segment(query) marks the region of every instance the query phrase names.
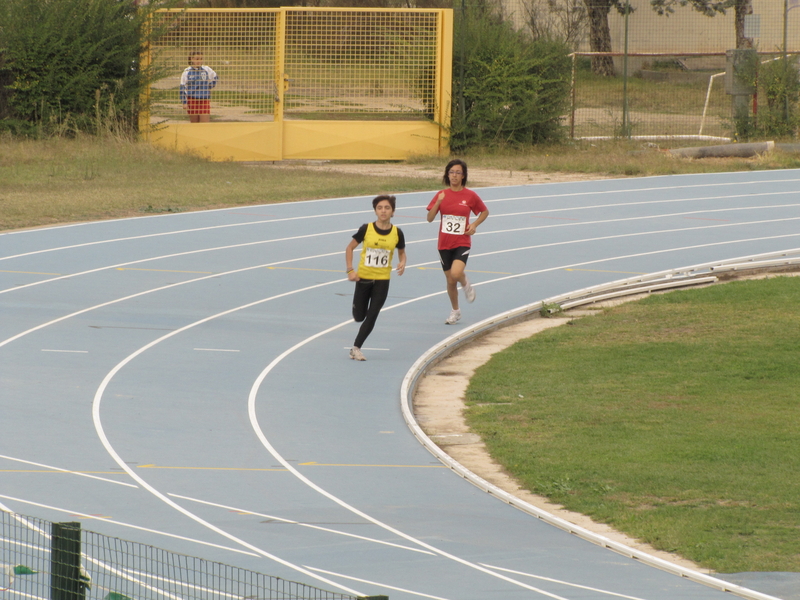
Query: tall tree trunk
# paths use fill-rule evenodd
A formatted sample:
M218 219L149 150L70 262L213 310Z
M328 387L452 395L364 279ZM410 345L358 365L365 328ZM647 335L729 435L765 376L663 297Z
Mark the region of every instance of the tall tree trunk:
M745 37L745 16L753 14L752 0L737 0L735 6L735 22L736 44L736 49L753 48L753 42L752 38Z
M610 11L612 0L584 0L587 10L590 28L590 47L593 52L612 52L610 31L608 21L608 15ZM604 76L614 76L615 72L612 56L592 56L592 71L596 74Z

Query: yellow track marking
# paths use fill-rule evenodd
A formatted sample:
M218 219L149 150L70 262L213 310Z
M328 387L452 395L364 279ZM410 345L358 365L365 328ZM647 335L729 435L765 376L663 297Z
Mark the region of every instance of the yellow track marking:
M60 276L60 273L52 273L32 272L22 271L4 270L0 270L0 272L4 273L21 274L38 275L55 276Z
M230 471L285 471L288 469L282 468L249 468L227 467L192 467L186 466L182 467L178 466L163 466L152 464L146 465L138 465L137 468L156 469L192 470Z
M141 271L156 272L175 273L198 274L213 274L213 272L199 271L168 270L160 269L131 268L126 268L120 267L115 270L122 271Z
M273 270L289 270L306 271L329 272L340 273L344 271L342 269L336 270L338 269L327 269L307 268L285 267L280 267L270 266L266 269Z
M311 461L312 462L298 463L298 466L312 466L335 467L363 467L394 468L448 468L443 465L393 465L371 464L328 464Z

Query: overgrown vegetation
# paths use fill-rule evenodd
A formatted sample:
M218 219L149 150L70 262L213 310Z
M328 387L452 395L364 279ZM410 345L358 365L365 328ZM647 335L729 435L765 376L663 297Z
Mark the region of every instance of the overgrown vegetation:
M467 392L467 423L482 436L493 456L528 489L667 551L675 552L717 572L766 571L800 571L799 508L800 455L792 450L800 444L800 413L797 405L800 374L797 364L800 335L796 298L800 292L799 277L777 277L762 281L748 281L660 295L605 310L600 316L588 317L542 332L496 355L475 373Z
M768 61L759 65L757 83L760 90L759 98L763 100L759 103L757 114L753 116L752 122L755 136L770 139L776 138L780 139L793 138L800 127L800 111L798 107L798 101L800 97L800 75L798 71L797 56Z
M138 113L138 97L149 76L139 63L140 50L146 41L143 27L149 8L137 6L132 0L4 0L0 4L0 129L20 135L43 137L54 135L70 135L76 132L129 134L135 130Z
M545 38L535 39L523 31L518 31L488 8L475 7L459 13L455 32L453 104L450 146L456 152L470 147L533 144L561 139L564 133L561 118L568 106L571 66L568 47L558 40Z

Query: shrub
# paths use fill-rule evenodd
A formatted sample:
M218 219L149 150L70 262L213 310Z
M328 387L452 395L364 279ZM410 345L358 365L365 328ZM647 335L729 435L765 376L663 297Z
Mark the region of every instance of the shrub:
M3 0L0 4L0 129L48 135L80 130L95 133L105 127L135 129L138 97L147 77L138 64L143 41L141 31L149 9L138 10L134 0Z
M533 40L524 32L516 31L499 17L487 12L477 11L460 16L456 29L454 55L454 84L452 122L450 136L451 149L457 151L472 146L492 146L517 143L530 144L556 140L564 134L560 119L567 109L571 68L568 48L560 41L544 39Z
M759 86L766 101L759 106L757 123L760 131L765 137L776 137L780 138L793 136L800 125L800 115L798 115L798 96L800 92L800 79L796 57L766 62L759 67Z

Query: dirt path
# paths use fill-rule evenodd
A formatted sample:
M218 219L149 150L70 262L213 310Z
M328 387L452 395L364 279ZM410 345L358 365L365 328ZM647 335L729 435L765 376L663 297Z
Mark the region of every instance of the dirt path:
M260 166L273 169L297 169L379 176L405 176L431 180L431 190L441 188L444 165L440 168L434 168L404 164L335 163L328 161L283 161L274 163L252 163L253 166ZM612 177L595 174L567 173L556 172L516 171L475 167L469 167L469 187L491 187L574 181L585 181L611 178Z

